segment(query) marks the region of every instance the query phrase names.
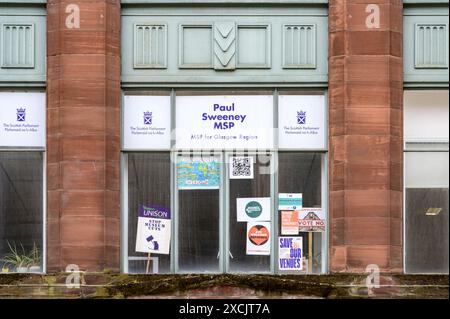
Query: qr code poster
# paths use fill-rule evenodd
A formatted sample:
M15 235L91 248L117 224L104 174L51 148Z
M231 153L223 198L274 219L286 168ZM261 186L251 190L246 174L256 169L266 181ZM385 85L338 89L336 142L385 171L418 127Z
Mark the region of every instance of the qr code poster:
M254 177L254 172L253 157L251 156L246 156L244 157L231 157L230 168L230 179L253 179Z

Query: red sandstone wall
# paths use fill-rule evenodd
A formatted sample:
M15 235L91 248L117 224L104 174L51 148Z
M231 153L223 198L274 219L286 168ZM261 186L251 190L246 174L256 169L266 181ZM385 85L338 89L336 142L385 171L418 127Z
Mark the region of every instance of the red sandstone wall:
M47 163L48 215L47 252L48 271L58 271L73 263L79 265L81 270L119 269L119 147L120 125L120 7L119 0L86 0L66 1L48 0L47 59L48 76L47 91L47 144L48 152ZM66 25L66 5L76 3L80 8L80 29L69 29Z
M402 145L403 119L402 102L403 98L402 41L402 1L390 0L351 1L331 0L329 15L329 96L330 128L330 268L332 272L353 271L358 272L363 271L368 264L377 264L383 271L402 271L402 206L403 172ZM366 25L366 8L368 4L377 4L380 9L380 29L369 29Z

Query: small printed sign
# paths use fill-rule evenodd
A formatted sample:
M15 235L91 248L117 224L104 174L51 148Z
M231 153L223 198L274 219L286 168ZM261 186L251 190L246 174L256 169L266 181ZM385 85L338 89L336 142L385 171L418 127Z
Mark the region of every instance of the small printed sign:
M278 209L282 211L295 210L302 208L302 193L280 193L278 197Z
M281 211L281 234L284 235L298 235L299 233L299 215L298 211Z
M46 144L46 97L45 93L37 92L0 92L0 147L39 147L44 148Z
M279 121L278 125L279 129L279 149L321 149L325 148L326 127L325 106L326 104L324 95L279 95Z
M246 255L270 255L270 235L271 237L270 228L270 222L247 222L247 234Z
M301 271L303 267L302 256L302 237L279 237L278 245L279 253L279 260L278 265L280 271Z
M299 212L299 232L324 232L326 228L326 223L325 214L322 208L302 208Z
M170 149L171 119L170 96L147 96L141 95L139 96L127 95L124 97L123 116L123 145L124 149L133 150L162 149Z
M139 210L136 243L136 252L163 254L169 254L170 250L171 224L171 217L169 209L161 206L155 205L148 206L140 205Z
M270 197L263 197L261 198L237 198L237 222L262 221L271 221L271 204Z

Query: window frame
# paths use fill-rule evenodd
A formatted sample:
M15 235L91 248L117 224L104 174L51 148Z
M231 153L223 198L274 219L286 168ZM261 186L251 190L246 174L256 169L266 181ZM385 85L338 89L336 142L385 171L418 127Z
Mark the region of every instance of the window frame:
M19 152L28 153L26 152L41 153L42 155L42 209L42 226L41 224L42 232L42 251L41 255L42 263L42 270L39 274L46 274L47 272L47 208L47 156L45 148L37 147L4 147L0 146L0 153L7 152ZM33 273L29 271L25 273Z
M411 138L403 137L403 150L402 154L403 166L403 193L402 197L403 203L402 202L403 215L402 213L403 221L402 220L403 226L402 228L403 234L402 238L403 242L402 248L403 256L403 272L406 274L421 274L414 272L407 272L407 260L406 256L407 252L406 227L407 204L406 199L406 191L407 187L406 182L407 165L406 156L407 153L418 153L422 152L427 153L433 153L437 152L444 153L449 153L449 138ZM448 92L448 87L447 89L439 87L413 88L405 88L402 92L411 91L421 91L425 90L446 91ZM415 145L420 145L424 147L414 148ZM403 127L405 127L405 119L403 122ZM413 145L410 149L409 145ZM443 146L443 148L439 148L439 146ZM435 274L433 273L426 273L429 274ZM435 273L439 274L443 273Z
M329 157L328 151L291 151L281 150L276 153L276 165L279 166L278 155L280 153L294 153L298 154L313 153L317 153L321 154L321 208L325 211L326 225L325 230L322 234L321 251L322 251L321 270L320 275L329 274L329 228L330 223L329 214L329 180L328 171ZM279 224L279 216L276 214L275 225L277 231L276 238L284 235L278 234ZM275 194L278 194L278 169L275 174ZM275 202L275 207L278 214L278 198L276 195ZM279 270L277 266L274 274L283 274L284 272ZM275 260L278 261L278 248L275 252L276 256ZM311 272L307 275L316 275Z
M41 254L42 266L42 270L40 274L47 274L47 219L48 217L47 204L47 143L46 142L44 147L35 147L37 146L29 147L5 146L0 146L0 152L37 152L42 153L42 222L42 250ZM23 93L46 93L45 89L40 87L22 88L13 88L9 89L5 88L0 88L0 92ZM42 3L47 1L44 0L35 1L31 0L28 2L38 2ZM47 119L45 119L44 125L45 131L47 128ZM45 141L47 141L47 136L45 136ZM45 98L45 99L47 103L47 98Z
M230 271L228 252L230 247L229 210L229 192L230 188L229 169L226 159L231 155L244 153L250 155L254 155L263 152L271 154L271 167L278 167L278 153L321 153L321 207L325 210L326 222L326 230L322 234L321 250L322 255L320 275L325 275L329 273L329 217L328 198L329 194L328 157L328 144L329 140L328 127L328 89L282 88L265 87L247 88L221 88L199 87L193 88L175 87L171 89L150 88L135 90L122 90L122 106L124 105L124 95L131 95L165 95L169 92L171 99L171 131L176 127L176 92L180 92L194 96L199 95L215 95L218 91L222 95L253 95L270 93L273 97L273 127L278 129L278 105L279 95L324 95L324 148L318 149L279 149L277 136L274 136L274 147L270 150L211 150L211 154L215 155L219 154L221 159L221 177L219 193L220 222L219 246L220 250L219 273L278 275L284 273L277 268L278 255L277 240L280 235L278 231L279 226L278 215L278 169L270 177L270 193L272 209L270 271L264 272L258 271L252 272ZM172 227L170 261L170 274L184 274L188 273L211 274L211 272L186 272L178 270L178 248L177 244L178 218L178 188L176 184L176 162L178 154L190 154L197 155L207 153L200 150L187 152L182 150L174 149L174 140L171 141L171 149L157 149L137 150L125 149L123 142L124 129L123 128L124 108L121 107L121 145L120 166L121 174L120 178L121 188L121 236L120 263L122 273L129 273L128 230L129 225L128 198L128 153L145 152L169 152L171 160L171 174L170 179L171 197ZM311 272L307 275L316 275Z
M224 151L225 167L224 171L225 197L223 200L224 204L224 222L226 237L225 235L224 258L224 272L232 274L272 274L276 273L276 263L277 253L276 249L277 228L276 229L277 221L277 217L275 189L275 176L276 172L270 175L270 184L269 188L271 205L271 217L270 224L271 222L270 245L271 253L269 256L270 260L269 271L230 271L230 258L232 255L230 249L231 234L230 233L230 191L231 185L229 165L228 159L235 155L239 156L243 155L256 156L260 154L268 154L271 156L270 165L271 172L275 166L277 168L276 150L264 151L229 151Z
M180 270L179 259L179 239L177 235L179 230L179 194L180 190L177 185L178 173L177 171L178 157L189 156L199 156L204 154L200 151L185 152L181 151L171 151L171 157L172 161L171 165L171 169L173 173L171 176L171 197L173 200L173 206L171 207L173 214L172 225L171 248L171 265L172 273L179 274L188 274L193 272ZM225 271L223 259L224 257L223 251L224 243L224 233L226 232L224 224L224 217L225 213L224 206L224 194L225 190L224 185L224 165L224 156L221 152L215 151L217 152L207 152L212 154L211 157L219 157L220 163L220 168L219 197L219 246L219 260L218 273L224 273ZM217 272L205 271L197 271L193 273L204 274L213 274Z

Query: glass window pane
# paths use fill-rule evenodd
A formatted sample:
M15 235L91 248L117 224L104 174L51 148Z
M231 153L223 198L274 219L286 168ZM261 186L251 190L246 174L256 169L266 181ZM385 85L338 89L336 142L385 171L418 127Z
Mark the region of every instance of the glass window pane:
M271 156L264 154L259 154L258 156L254 155L230 157L229 161L230 165L229 196L229 209L230 213L229 226L229 236L230 240L229 245L230 249L229 254L229 270L233 272L270 272L270 255L254 255L247 253L248 227L248 223L254 223L238 221L237 199L262 198L266 198L269 202L268 213L270 213L269 218L262 218L266 206L262 205L263 201L250 201L246 200L248 205L255 202L260 203L257 207L261 209L260 214L257 218L257 220L261 226L266 225L262 222L267 221L271 222L271 214L270 200L271 192L270 188ZM244 177L246 170L251 170L250 166L253 162L253 178L233 178L232 175L239 175L237 171ZM258 243L259 246L266 245L270 245L270 237L269 243L265 242ZM269 237L271 236L271 232L269 228ZM249 161L243 162L246 158ZM247 210L247 207L241 209Z
M320 208L322 204L321 199L322 159L323 155L318 153L281 152L278 157L279 158L278 173L278 193L302 193L303 208ZM304 262L303 267L303 272L312 273L321 273L321 268L323 254L322 249L322 242L325 232L300 232L299 235L302 239L303 247L302 251ZM281 214L279 211L279 226L278 233L281 234ZM283 270L282 273L289 273L290 271Z
M405 154L406 176L405 205L405 260L405 270L409 273L449 273L449 268L449 194L448 190L449 180L449 156L448 152L424 152L420 153L412 152Z
M0 152L0 265L11 272L16 271L42 272L43 227L43 154L39 152ZM17 253L17 262L12 261L14 253Z
M448 188L449 184L449 152L406 152L405 155L406 171L405 182L407 188Z
M449 94L448 90L406 90L404 93L404 124L405 140L448 140L449 136Z
M164 207L170 209L170 152L152 152L150 153L130 153L128 156L128 219L129 223L128 228L128 264L130 273L145 273L147 269L147 253L136 252L136 241L139 210L142 204L148 207L157 206ZM149 272L153 272L155 266L153 262L157 263L158 273L166 273L170 272L170 254L151 254L152 261L149 265Z
M178 208L178 267L181 272L216 272L220 271L219 255L220 221L220 207L219 203L220 187L220 156L194 156L191 157L187 156L179 156L177 164Z

